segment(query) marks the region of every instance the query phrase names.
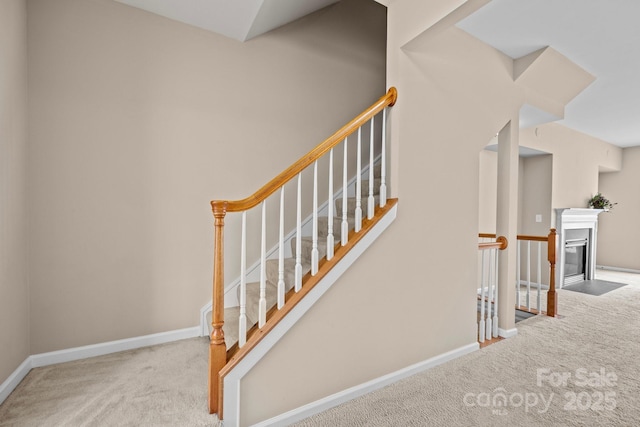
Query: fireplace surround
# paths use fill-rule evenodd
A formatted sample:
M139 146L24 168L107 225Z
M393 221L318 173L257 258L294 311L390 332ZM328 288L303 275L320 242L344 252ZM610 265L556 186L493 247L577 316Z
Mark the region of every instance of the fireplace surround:
M558 233L557 252L559 256L556 264L558 271L556 278L556 288L561 288L566 285L582 281L595 279L596 253L598 215L605 210L600 209L580 208L564 208L556 210L556 228Z

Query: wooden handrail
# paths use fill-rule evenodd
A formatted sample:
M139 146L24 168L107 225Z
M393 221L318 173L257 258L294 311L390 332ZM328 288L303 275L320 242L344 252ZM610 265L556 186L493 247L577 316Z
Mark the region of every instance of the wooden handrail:
M533 241L537 241L546 242L549 238L546 236L522 235L517 235L517 240ZM488 233L479 233L478 237L481 238L496 238L496 234Z
M273 179L253 194L245 199L233 201L217 200L211 201L212 208L214 212L217 206L219 210L223 204L227 212L241 212L255 207L313 163L340 143L347 137L356 131L376 114L388 106L393 106L397 99L397 91L395 87L391 87L386 94L355 118L344 126L297 161Z
M479 238L496 238L497 235L496 234L488 233L479 233Z
M531 241L547 242L548 261L550 265L549 285L549 289L547 293L547 316L554 317L558 314L557 295L555 284L556 245L556 229L552 228L547 236L520 235L516 236L518 240ZM479 249L489 249L497 247L500 238L499 236L496 243L479 243ZM486 233L479 233L479 238L495 238L496 234Z
M479 243L478 245L478 249L481 250L496 249L503 250L507 248L508 246L508 242L507 238L503 236L499 236L496 240L496 242L491 242Z
M546 236L523 235L517 235L517 239L519 240L530 241L548 242L548 237Z

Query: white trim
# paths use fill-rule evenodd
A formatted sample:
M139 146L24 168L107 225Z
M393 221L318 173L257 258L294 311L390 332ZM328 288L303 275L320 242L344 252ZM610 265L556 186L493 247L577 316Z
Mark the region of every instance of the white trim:
M507 330L500 328L498 330L498 335L501 337L506 338L510 338L516 336L518 332L517 328L509 329Z
M400 380L463 356L479 349L479 344L475 342L445 353L407 367L364 383L347 389L261 422L253 425L253 427L280 426L284 426L324 411L343 403L391 384Z
M623 272L631 273L640 274L640 270L632 269L617 267L600 265L596 265L596 269L607 270Z
M28 373L31 369L55 364L67 362L124 351L196 337L200 337L200 326L193 327L113 341L73 348L50 352L31 355L0 385L0 403L2 403L17 386Z
M191 338L200 336L200 327L194 327L148 335L113 341L73 348L51 352L38 354L30 356L33 368L66 362L98 356L129 350Z
M27 357L17 369L0 385L0 403L1 405L4 401L19 384L29 372L32 368L31 358Z

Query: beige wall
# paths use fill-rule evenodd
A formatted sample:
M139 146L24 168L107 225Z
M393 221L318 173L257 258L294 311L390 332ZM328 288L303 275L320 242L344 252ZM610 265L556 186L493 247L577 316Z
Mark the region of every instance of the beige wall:
M518 234L541 235L547 235L549 231L551 218L552 170L552 155L542 155L530 157L519 157L518 203ZM479 196L479 231L495 233L496 221L497 185L497 153L489 150L480 151ZM536 214L542 214L542 222L536 223L535 218Z
M417 51L407 52L389 42L388 84L398 86L399 100L390 114L394 134L392 168L397 180L394 195L400 198L397 220L334 286L244 378L241 385L242 423L247 424L272 416L476 341L476 272L474 268L477 260L479 152L520 107L521 93L513 84L510 59L453 27L432 38L426 33ZM395 32L402 32L403 15L389 12L389 40L396 40ZM434 18L425 15L425 23Z
M623 149L622 171L615 173L601 173L598 190L613 202L619 203L610 212L601 214L599 218L597 257L596 264L614 267L640 270L640 227L638 223L640 216L640 147L633 147Z
M491 233L495 234L496 228L497 190L497 169L498 165L497 152L486 150L481 150L479 154L479 177L478 181L479 193L478 233Z
M384 93L384 7L365 0L346 0L244 44L108 0L34 0L29 2L30 159L33 172L30 199L32 288L32 353L42 352L198 325L199 310L210 298L212 242L212 218L208 202L213 198L243 198L259 187ZM379 10L362 20L360 9Z
M521 158L522 174L522 188L521 192L522 196L522 201L520 211L521 217L519 229L519 234L535 235L543 236L548 234L551 227L552 177L553 155L541 155L539 156ZM536 215L541 215L541 222L536 222Z
M27 33L26 0L1 0L0 5L0 350L0 384L25 360L29 353L29 331L28 282L26 256L27 243L25 214L26 192L27 96L26 63Z
M552 178L553 156L548 154L531 157L521 158L521 177L522 185L520 191L521 200L519 209L520 217L518 234L541 236L547 236L550 231L553 211L551 207L552 195ZM530 280L535 283L549 284L549 268L547 243L522 241L519 243L521 252L520 265L520 279L525 280ZM538 277L538 253L540 249L540 277ZM530 253L530 267L527 269L527 258ZM541 222L536 222L537 214L541 215ZM537 303L532 301L532 305L535 309Z
M538 127L522 130L520 137L520 145L553 154L552 171L552 196L551 209L562 208L587 207L587 200L598 191L598 175L601 170L621 170L622 152L620 148L596 138L589 136L555 123L550 123ZM551 214L551 226L555 226L555 210Z

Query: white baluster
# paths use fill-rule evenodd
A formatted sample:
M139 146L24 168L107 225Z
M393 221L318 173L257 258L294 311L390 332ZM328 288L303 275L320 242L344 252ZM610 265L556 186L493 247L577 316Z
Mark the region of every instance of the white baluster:
M480 318L478 326L479 332L479 342L482 343L485 341L485 307L484 303L485 295L485 279L486 271L485 267L486 261L486 250L481 251L482 255L481 271L480 282L481 291L480 300Z
M519 307L521 306L521 288L520 284L521 278L521 242L519 239L516 246L517 250L516 267L517 272L516 283L516 306Z
M301 251L302 224L301 219L302 219L301 214L302 210L301 205L302 194L301 173L298 174L297 191L297 213L296 240L296 253L295 276L295 291L298 292L301 290L302 284L302 274Z
M318 187L317 160L314 163L313 200L313 218L312 223L313 227L312 238L311 266L311 275L314 276L317 274L318 270L319 259L318 246Z
M492 339L492 323L491 308L493 292L493 281L494 273L491 268L492 264L491 259L497 249L490 249L489 262L489 272L488 289L486 303L487 311L486 328L485 335L487 339Z
M375 199L373 194L374 190L374 119L375 115L371 118L370 135L370 150L369 173L369 191L367 219L372 219L374 215L375 205Z
M284 306L285 298L284 264L284 185L280 192L280 212L279 235L279 253L278 272L277 295L277 306L279 310Z
M333 221L334 217L333 212L334 208L333 179L334 170L333 169L333 147L329 153L329 187L328 191L329 195L328 202L328 219L327 242L327 248L326 259L331 260L334 255L334 246Z
M359 232L361 230L362 222L361 189L361 174L362 170L361 161L361 127L358 128L357 153L356 180L356 196L355 219L355 232Z
M531 240L527 241L527 281L526 300L527 310L530 311L531 307L530 294L531 290Z
M494 268L495 273L494 278L495 276L495 296L494 301L493 314L494 314L492 323L493 329L493 336L498 338L499 320L498 316L499 304L498 298L499 292L499 274L498 276L499 268L499 250L495 248L495 270Z
M348 140L346 137L344 141L343 176L343 201L342 212L341 235L341 245L344 246L348 243L348 231L347 204L347 193L348 177L347 179L348 169L347 165L348 157Z
M379 205L381 207L385 207L387 199L386 176L386 108L383 110L382 125L382 135L381 158L381 178L380 191L379 198L380 196Z
M260 277L259 311L259 327L261 328L266 322L266 201L262 201L262 212L261 243L261 254Z
M538 241L538 252L537 275L538 280L537 289L537 306L538 314L540 314L542 309L541 306L541 293L542 271L541 266L542 260L541 256L542 252L542 242Z
M242 216L241 245L241 256L240 260L241 264L240 280L240 299L239 304L240 304L239 327L239 337L238 346L241 348L246 342L247 325L246 308L246 211L243 211Z

